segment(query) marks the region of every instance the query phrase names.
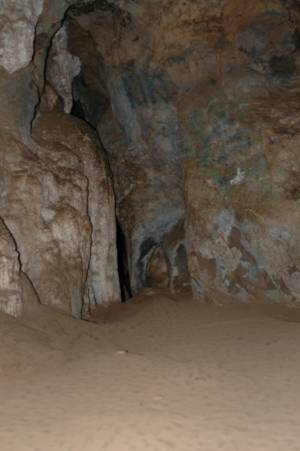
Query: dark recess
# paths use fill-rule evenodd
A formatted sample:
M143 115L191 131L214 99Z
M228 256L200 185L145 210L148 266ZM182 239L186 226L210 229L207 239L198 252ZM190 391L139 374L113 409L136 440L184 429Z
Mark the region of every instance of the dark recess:
M117 242L118 264L118 269L120 284L122 302L126 302L130 298L132 297L130 282L128 259L126 242L126 238L124 234L118 221L117 222Z

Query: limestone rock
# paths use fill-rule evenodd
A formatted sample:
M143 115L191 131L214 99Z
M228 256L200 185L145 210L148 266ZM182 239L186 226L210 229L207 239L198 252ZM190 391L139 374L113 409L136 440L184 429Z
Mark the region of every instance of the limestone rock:
M1 179L0 215L16 241L22 268L32 282L42 302L79 316L95 304L119 299L116 250L115 207L109 165L112 172L121 246L119 260L131 285L125 288L135 294L148 283L170 288L174 291L189 289L190 281L196 297L248 300L263 299L293 303L300 301L299 204L299 133L300 9L297 1L225 0L200 1L62 0L28 0L24 2L0 0L0 87ZM105 149L108 163L91 130L76 119L62 115L62 109L86 121L96 130ZM31 137L33 120L38 112L38 117Z
M27 66L33 57L33 46L35 35L35 29L38 19L42 12L44 0L0 0L0 66L7 70L9 73L13 73Z
M30 149L15 139L4 135L1 145L1 185L2 195L0 205L1 214L16 240L23 270L30 279L39 297L40 302L54 307L78 317L85 313L97 303L115 301L119 300L119 292L115 253L114 202L112 190L107 175L107 167L97 149L96 141L87 128L80 126L80 122L62 115L40 119L36 135L39 145L32 141Z
M189 279L185 263L188 258L192 284L197 298L211 298L218 292L224 299L233 298L244 300L262 298L274 301L294 302L298 300L299 254L296 243L298 239L298 185L297 176L299 172L297 103L299 95L299 8L294 1L258 1L216 0L212 2L170 1L151 2L144 0L137 3L111 0L105 10L95 3L92 9L73 16L69 27L71 43L76 41L78 54L84 64L83 78L87 72L88 62L84 63L84 39L80 47L73 21L83 30L87 30L103 64L106 77L106 94L111 100L105 111L99 110L97 128L108 154L113 172L119 221L127 239L131 280L134 293L144 285L147 272L165 274L165 264L170 269L169 285L180 267L181 286ZM79 99L84 111L91 110L87 86ZM172 234L185 217L185 230L174 241Z
M295 41L295 22L288 19L288 12L280 1L262 5L257 3L251 13L245 9L235 24L231 17L230 39L219 72L223 74L222 87L215 85L201 104L194 99L186 106L182 141L186 164L185 188L186 192L186 224L189 264L193 289L197 297L212 300L216 299L262 300L291 303L299 302L299 252L297 244L299 237L299 219L298 184L299 158L296 150L299 140L299 129L295 102L300 95L296 76L299 66L299 49ZM213 80L218 79L216 72Z
M20 315L22 311L22 299L21 276L21 270L18 251L17 251L15 242L13 238L3 221L0 218L0 311L16 317Z
M92 308L94 305L120 301L120 295L117 262L115 202L110 172L106 158L97 138L93 131L81 121L69 116L49 113L41 116L35 125L35 137L46 147L55 148L58 139L60 144L70 156L69 165L80 171L85 183L85 190L86 202L82 204L81 209L83 214L87 215L91 228L91 236L87 243L90 248L88 264L88 274L86 283L85 308ZM59 159L59 165L64 165L64 157L59 156L59 150L53 158Z
M111 100L110 108L98 115L97 129L108 155L114 178L114 185L117 201L117 213L119 222L126 238L132 292L137 293L145 285L147 277L147 266L153 252L157 246L162 246L163 241L176 224L183 219L184 209L183 193L180 187L181 176L180 151L178 144L178 122L177 113L172 101L175 94L173 85L166 73L158 68L150 68L128 63L126 67L115 68L107 81L107 95ZM91 39L82 32L82 40L78 47L74 43L78 43L78 27L68 27L70 44L81 60L83 69L82 75L83 79L91 79L91 69L87 69L91 58L85 54L86 43ZM88 88L77 92L77 99L83 107L83 112L92 111L91 102L92 95ZM96 44L102 47L107 40L100 42L100 34ZM98 90L98 98L103 98L103 91ZM107 49L102 57L105 64L110 64L105 59ZM91 28L92 35L100 30ZM92 66L96 76L97 68ZM89 120L89 113L84 117ZM110 75L110 67L106 71Z
M31 124L36 112L36 108L43 91L46 60L53 36L61 26L61 22L68 7L78 0L0 0L0 129L5 129L10 133L16 135L22 141L28 139L31 129Z
M72 87L73 79L80 73L81 65L79 58L70 54L68 50L68 42L67 33L65 28L63 25L55 35L52 42L52 45L48 63L49 68L48 75L49 81L58 94L64 101L64 111L67 115L71 112L73 104Z

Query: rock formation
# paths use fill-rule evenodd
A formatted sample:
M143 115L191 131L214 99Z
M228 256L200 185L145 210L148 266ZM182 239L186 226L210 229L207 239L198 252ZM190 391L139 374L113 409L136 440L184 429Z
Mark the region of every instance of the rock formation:
M260 299L274 302L297 303L300 299L299 202L299 139L300 3L295 0L216 0L210 1L134 0L28 0L24 2L0 0L0 119L1 191L0 208L2 247L0 253L3 276L0 289L18 293L18 274L21 270L28 276L41 302L79 316L87 314L95 304L120 300L117 261L116 216L122 244L119 248L119 273L125 273L126 293L138 293L147 283L180 292L192 289L197 298L212 301L217 298L224 302L233 299L248 301ZM3 300L4 310L17 314L21 294L13 294L10 308Z
M22 313L22 294L20 277L21 273L20 263L18 258L18 254L14 240L2 220L0 222L0 310L3 312L16 317Z
M50 12L54 5L50 3L43 6L43 2L3 2L3 18L9 31L5 35L10 43L4 45L1 63L3 70L0 79L3 84L0 127L1 142L0 151L1 164L0 174L1 187L0 216L6 225L1 228L1 308L6 312L16 315L20 313L22 304L22 289L18 275L22 269L30 281L40 302L79 317L87 315L96 304L116 301L120 299L117 265L115 206L111 180L105 155L95 134L87 125L73 117L64 115L58 110L51 113L48 105L56 94L46 87L42 72L34 62L42 56L33 52L34 38L37 46L42 40L49 46L52 36L54 45L66 53L65 46L58 44L57 33L64 39L64 33L60 22L66 9L57 8L56 22L48 23ZM71 74L64 72L61 76L59 94L66 93L64 76L71 80ZM15 27L27 29L26 39L19 42L20 34L14 32ZM2 301L3 291L8 293L6 302ZM47 27L49 31L47 36L41 36ZM50 79L56 79L52 70ZM50 49L45 47L44 53ZM44 65L47 59L44 55Z

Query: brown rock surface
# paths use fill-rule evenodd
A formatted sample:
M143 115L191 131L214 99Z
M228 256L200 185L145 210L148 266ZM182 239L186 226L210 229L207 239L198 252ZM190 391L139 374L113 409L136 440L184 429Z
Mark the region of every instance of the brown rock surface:
M96 130L105 149L113 178L117 218L124 241L119 262L130 283L126 290L135 294L143 288L157 271L162 273L164 281L172 291L187 291L191 284L196 297L211 299L217 294L226 299L252 300L259 296L270 301L296 303L300 298L299 209L299 121L298 117L300 54L300 3L293 0L252 1L251 5L245 0L183 1L75 0L59 2L32 0L9 2L2 0L3 10L0 20L6 31L0 33L0 115L1 129L18 141L3 139L3 183L5 187L0 214L13 234L28 274L36 286L44 287L45 299L52 296L56 299L61 288L60 306L73 300L73 312L78 315L84 297L85 307L117 298L114 203L109 172L102 153L98 163L95 137L89 145L80 122L61 115L62 110L86 121ZM41 261L49 242L54 239L60 243L59 250L51 248L50 264L56 266L56 288L50 296L46 281L48 263ZM32 231L43 230L39 251L21 252L25 223L25 217ZM54 211L67 203L52 229L48 202L55 204ZM11 201L17 194L27 204L16 212ZM23 176L25 167L28 174L23 188L15 188L16 179ZM29 230L25 240L34 249L35 238ZM68 261L72 268L64 275L59 265ZM33 120L41 112L31 137ZM39 264L31 264L33 253ZM36 195L40 201L29 202Z
M117 301L119 297L118 279L116 264L114 200L106 163L98 147L96 139L87 127L78 120L65 116L49 115L38 120L31 150L12 137L4 136L1 143L1 172L2 193L0 205L1 214L14 237L18 247L22 268L31 280L42 303L56 307L78 317L98 303Z
M155 249L173 241L169 236L184 218L187 235L173 243L174 249L165 257L172 274L175 260L168 257L182 244L180 262L180 280L186 281L186 253L188 257L194 291L197 296L211 296L215 292L243 299L254 299L259 293L274 301L293 302L299 298L300 281L298 243L298 154L297 150L299 80L299 6L293 1L253 1L217 0L212 2L170 1L150 2L146 0L136 3L125 1L96 2L88 9L78 7L72 11L67 26L70 48L82 61L82 73L75 82L77 101L86 119L90 120L92 111L98 111L96 125L109 157L114 177L118 216L127 241L132 288L135 293L145 284L149 259ZM85 48L93 49L101 62L101 77L97 76L98 65ZM169 286L176 288L171 274Z
M3 221L0 218L0 311L13 316L19 316L22 311L22 292L20 276L21 276L21 271L19 257L14 240L12 236Z

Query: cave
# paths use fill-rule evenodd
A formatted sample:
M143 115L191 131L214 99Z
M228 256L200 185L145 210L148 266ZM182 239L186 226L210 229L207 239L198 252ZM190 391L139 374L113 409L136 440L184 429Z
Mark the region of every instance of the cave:
M0 0L0 334L1 446L4 451L96 450L295 451L299 449L300 398L298 394L300 319L300 8L299 0L35 0Z

